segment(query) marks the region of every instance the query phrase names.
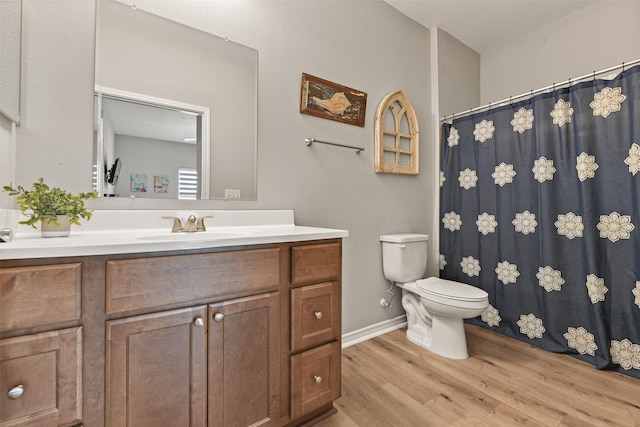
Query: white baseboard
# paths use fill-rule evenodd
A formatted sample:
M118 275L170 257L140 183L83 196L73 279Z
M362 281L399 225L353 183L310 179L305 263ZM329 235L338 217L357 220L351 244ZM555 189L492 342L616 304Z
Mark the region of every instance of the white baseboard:
M407 325L406 314L395 318L391 319L351 332L342 335L342 348L345 348L367 340L403 327Z

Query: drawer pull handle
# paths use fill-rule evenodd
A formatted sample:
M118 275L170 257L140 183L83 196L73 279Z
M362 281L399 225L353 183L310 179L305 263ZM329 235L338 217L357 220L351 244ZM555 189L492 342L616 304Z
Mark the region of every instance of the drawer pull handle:
M314 314L315 318L319 320L320 318L321 320L323 316L322 312L318 311L317 310Z
M194 323L196 327L200 327L204 326L204 322L203 318L199 317L197 317L194 322Z
M23 396L24 390L24 386L22 385L17 385L9 390L7 394L8 398L12 400L14 400L18 399Z
M322 377L318 375L315 375L314 378L316 384L320 384L322 381Z
M221 322L224 318L224 314L220 313L215 313L213 319L217 322Z

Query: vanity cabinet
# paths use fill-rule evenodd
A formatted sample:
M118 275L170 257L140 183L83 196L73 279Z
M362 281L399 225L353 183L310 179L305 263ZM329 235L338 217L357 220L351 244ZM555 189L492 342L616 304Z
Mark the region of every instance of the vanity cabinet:
M106 264L107 314L118 314L150 309L162 309L151 314L121 318L107 322L106 424L110 426L220 426L277 425L277 391L279 339L279 323L280 247L198 254L110 260ZM175 303L203 304L177 310L161 310ZM242 298L227 298L246 293L256 294ZM223 298L221 302L203 305L214 298Z
M5 268L0 269L0 392L0 426L40 426L44 425L71 426L80 423L82 408L82 329L80 325L81 263Z
M0 347L1 365L0 427L29 425L103 427L130 426L307 426L335 412L333 401L340 395L341 273L341 238L322 240L159 252L13 260L0 261ZM22 385L22 398L8 399L9 389L19 394Z
M335 242L291 247L291 280L290 289L291 343L290 356L291 416L294 421L316 413L328 415L334 412L332 402L341 395L341 245Z

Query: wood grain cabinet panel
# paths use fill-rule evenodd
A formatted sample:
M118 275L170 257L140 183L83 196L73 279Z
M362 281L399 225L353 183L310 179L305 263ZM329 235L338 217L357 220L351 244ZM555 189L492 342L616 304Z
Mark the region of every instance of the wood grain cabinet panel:
M0 332L53 324L66 321L79 320L81 315L81 264L77 263L52 265L6 268L0 269Z
M184 255L108 261L106 267L106 312L110 314L174 304L202 299L274 289L278 288L280 277L280 248L268 248L193 255Z
M321 407L340 397L341 389L341 349L340 342L336 341L296 355L291 357L291 406L294 419Z
M81 361L82 327L66 329L0 340L0 420L0 427L17 426L61 426L74 425L80 422L82 409L82 366ZM17 392L12 400L8 394L9 389Z
M319 241L287 242L265 245L166 253L104 255L53 260L4 260L0 262L0 383L0 427L39 426L172 427L308 426L335 412L332 402L340 396L341 272L342 243L339 238ZM10 400L7 392L13 388L20 395Z
M325 244L320 244L296 246L292 248L292 274L292 282L294 285L338 278L341 273L341 243L327 243Z
M242 426L278 426L279 401L278 395L280 328L279 293L272 293L243 298L209 306L209 426L237 427Z
M339 282L333 281L291 289L291 342L293 352L319 345L339 338L341 334L341 299Z
M206 426L206 306L183 309L133 317L107 322L106 389L106 425L110 427Z

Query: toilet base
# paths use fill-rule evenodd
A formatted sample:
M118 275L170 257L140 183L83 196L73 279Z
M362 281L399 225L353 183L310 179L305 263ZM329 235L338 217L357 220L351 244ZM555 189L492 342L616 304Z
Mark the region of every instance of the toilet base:
M407 328L406 336L409 341L436 354L450 359L461 360L469 358L463 320L458 318L450 318L439 316L431 316L432 324L430 327L419 324L415 324Z
M464 318L474 317L480 314L488 302L474 309L445 306L425 299L419 295L415 282L396 283L402 290L402 304L407 316L407 339L413 343L431 352L450 359L461 360L469 358L464 325ZM457 317L442 315L449 312L454 313Z
M408 327L406 332L406 336L409 341L426 349L430 350L432 338L430 328L425 327L422 325L415 325L412 327Z

